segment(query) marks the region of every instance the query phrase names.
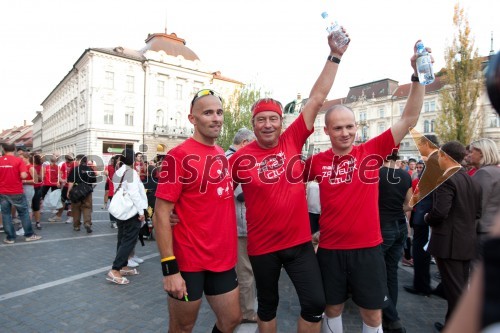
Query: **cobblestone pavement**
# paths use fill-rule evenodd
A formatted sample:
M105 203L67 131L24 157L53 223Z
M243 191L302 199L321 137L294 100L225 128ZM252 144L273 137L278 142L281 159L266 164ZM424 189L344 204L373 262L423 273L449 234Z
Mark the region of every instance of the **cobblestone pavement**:
M101 209L103 190L101 185L94 191L93 234L86 234L85 229L79 232L73 231L72 225L61 222L45 222L51 216L50 212L43 213L42 223L43 229L37 232L44 239L31 243L25 242L23 237L18 237L14 245L0 245L0 271L2 275L0 286L0 332L167 332L168 322L166 295L162 289L158 250L154 241L147 241L144 247L137 245L136 253L146 261L139 267L140 275L130 277L131 284L124 286L112 284L105 280L105 275L112 263L116 247L116 229L111 229L107 211ZM400 284L399 312L408 332L432 332L433 322L443 320L446 309L445 301L434 296L430 297L414 296L403 291L402 286L412 282L412 268L402 267L399 274ZM300 308L292 285L284 271L280 280L280 303L278 311L278 330L283 333L296 332L296 323ZM344 332L361 332L361 321L356 307L349 300L343 316ZM215 319L206 301L203 301L194 332L199 333L211 332ZM257 331L255 323L238 326L237 333L253 333ZM5 236L0 234L1 241Z

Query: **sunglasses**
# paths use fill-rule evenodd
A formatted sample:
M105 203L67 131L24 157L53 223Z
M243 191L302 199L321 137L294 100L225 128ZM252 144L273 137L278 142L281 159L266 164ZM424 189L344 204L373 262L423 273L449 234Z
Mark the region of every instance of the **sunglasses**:
M195 102L195 101L202 97L210 95L217 97L221 102L222 104L222 98L214 91L210 89L204 89L199 91L194 95L194 96L191 102L191 113L192 111L193 106Z

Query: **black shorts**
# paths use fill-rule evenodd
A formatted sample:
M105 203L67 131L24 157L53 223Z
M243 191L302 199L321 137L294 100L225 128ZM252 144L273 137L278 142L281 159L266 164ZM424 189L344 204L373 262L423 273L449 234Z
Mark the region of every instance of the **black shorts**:
M43 185L42 187L42 191L41 198L44 199L49 190L50 190L54 191L58 189L58 187L56 186L49 186Z
M194 301L199 300L202 296L203 292L209 296L214 296L223 294L233 290L238 286L238 283L235 268L229 269L231 270L220 272L205 271L197 272L181 272L181 276L185 281L188 295L187 296L189 301ZM169 295L173 298L177 298L170 294Z
M105 189L104 187L105 191L109 191L109 183L107 180L105 183Z
M326 303L330 305L336 305L344 303L348 298L351 292L353 301L360 307L371 310L382 309L387 305L388 299L385 262L382 250L380 246L370 248L347 250L330 250L319 248L317 252L317 256L322 275L326 299Z
M311 241L293 247L258 256L249 256L256 282L258 302L258 316L263 321L269 321L275 318L279 300L278 283L282 266L283 266L295 287L301 307L301 317L308 322L318 322L322 319L322 314L325 308L325 299L320 271Z

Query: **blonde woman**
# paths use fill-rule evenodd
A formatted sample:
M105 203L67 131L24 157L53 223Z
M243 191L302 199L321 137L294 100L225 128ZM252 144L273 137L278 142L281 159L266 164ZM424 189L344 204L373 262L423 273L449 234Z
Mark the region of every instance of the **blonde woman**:
M492 139L482 138L470 144L470 162L474 167L478 169L471 178L480 185L482 193L482 214L477 227L479 245L482 244L487 237L493 224L495 214L500 206L500 157L496 143Z

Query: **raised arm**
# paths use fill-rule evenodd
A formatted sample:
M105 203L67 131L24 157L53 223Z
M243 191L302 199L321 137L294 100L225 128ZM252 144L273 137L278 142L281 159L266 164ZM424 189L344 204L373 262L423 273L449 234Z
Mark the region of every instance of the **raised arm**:
M422 107L425 93L425 87L418 82L411 81L411 86L410 93L401 118L390 128L396 145L398 145L406 135L411 127L416 126ZM415 76L417 76L416 63L417 56L416 55L416 45L420 40L415 43L413 56L411 58L411 64ZM426 48L429 53L431 52L429 48Z
M315 119L327 96L333 84L339 65L336 61L340 62L340 60L347 49L349 44L346 45L339 49L335 44L330 34L328 37L328 44L330 48L330 57L328 58L334 60L327 60L322 71L310 92L309 98L302 111L302 113L307 129L311 130L313 128Z

